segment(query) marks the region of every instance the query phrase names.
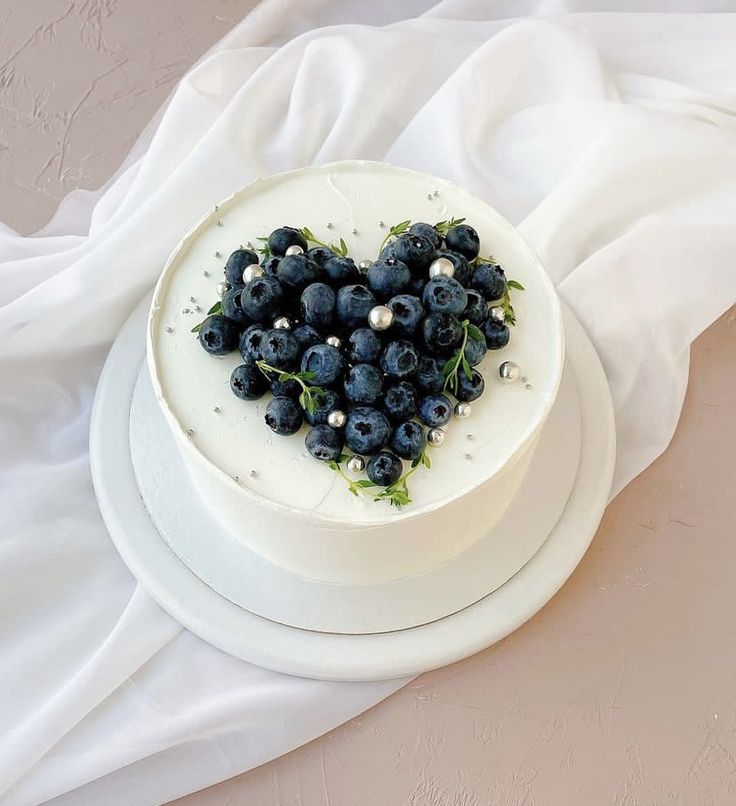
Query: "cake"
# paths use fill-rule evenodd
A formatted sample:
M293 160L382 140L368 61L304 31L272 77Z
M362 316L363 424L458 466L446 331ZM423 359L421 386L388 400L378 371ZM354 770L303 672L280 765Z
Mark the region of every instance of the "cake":
M188 234L169 259L155 289L148 326L148 365L155 396L194 488L212 515L213 530L202 537L215 553L224 533L270 562L308 578L337 583L372 583L419 574L450 560L493 528L518 491L557 393L562 370L564 346L559 302L543 267L512 226L484 202L446 180L381 163L350 161L306 168L258 180L215 207ZM342 450L349 418L375 379L372 370L356 378L347 352L352 331L374 325L385 346L399 325L391 312L388 330L379 310L372 321L329 321L318 327L321 342L342 353L346 364L337 384L355 383L354 397L314 436L308 425L289 427L290 403L284 403L285 421L271 393L258 388L253 400L240 399L231 392L231 376L258 385L236 345L250 318L244 315L220 356L202 349L202 329L210 311L222 317L225 271L230 255L260 248L263 267L244 261L250 283L277 270L267 264L269 235L285 225L308 236L307 249L320 242L367 268L377 261L381 248L410 231L408 222L444 223L438 229L446 235L458 220L477 233L484 265L501 265L517 290L509 297L485 303L512 331L507 345L493 343L494 325L483 329L489 348L472 372L485 380L485 394L457 408L449 422L432 425L430 411L413 417L428 444L402 463L402 483L392 486L394 460L371 461L371 451ZM298 309L273 310L276 328L295 332L300 323ZM301 408L308 407L315 374L309 371L301 383ZM429 274L452 276L434 254ZM371 307L390 309L389 288ZM278 381L280 375L260 360L267 381ZM472 322L464 321L463 344L474 338ZM389 355L376 362L392 381ZM331 428L336 432L336 454L324 440ZM457 347L438 358L445 370ZM306 359L300 354L291 374L298 375ZM321 299L316 297L312 314L319 322ZM459 364L455 381L471 378ZM369 282L383 283L376 268ZM303 249L293 242L292 254L303 255ZM356 284L368 285L367 275L362 274ZM383 412L387 402L370 403ZM383 255L395 264L390 248ZM296 430L290 437L275 432ZM372 478L362 469L369 462ZM442 392L455 406L454 395Z

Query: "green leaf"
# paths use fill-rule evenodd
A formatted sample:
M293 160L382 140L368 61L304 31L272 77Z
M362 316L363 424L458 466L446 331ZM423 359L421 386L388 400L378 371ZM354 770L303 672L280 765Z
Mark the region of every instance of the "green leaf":
M373 482L367 479L362 479L352 483L357 487L362 488L367 488L377 486Z
M332 460L328 460L327 462L327 466L334 471L339 472L339 466L338 461ZM342 459L342 456L339 458Z
M435 224L435 228L443 237L448 233L449 229L464 222L467 219L463 218L453 218L439 222Z
M268 242L269 238L267 237L260 236L255 239L262 242Z
M420 458L423 466L429 469L431 468L431 461L429 456L427 452L425 452L427 451L423 452Z
M406 220L396 225L392 226L389 232L389 236L397 236L404 233L408 229L411 224L411 220Z
M312 371L302 371L292 376L296 379L300 379L305 381L312 380L316 377L316 372Z
M298 399L301 407L306 410L308 406L309 396L305 390L300 393L300 394Z
M346 243L342 237L341 237L339 242L340 246L340 253L342 257L346 257L348 254L348 247Z
M451 374L455 368L457 361L457 356L453 356L453 357L447 360L443 366L442 371L443 377L447 378Z
M190 332L194 333L198 333L201 329L202 325L202 323L199 323L192 328Z
M311 231L308 227L301 227L300 232L304 238L308 241L315 241L315 237Z
M207 316L220 313L222 309L222 305L221 301L217 301L208 311Z
M481 330L476 326L472 324L468 324L467 328L468 336L474 340L479 341L484 341L485 338Z
M346 462L350 459L350 454L343 453L342 452L338 458L337 462L341 463Z
M462 365L463 371L466 377L470 381L472 378L472 369L467 359L463 354Z
M281 373L278 377L278 381L282 383L283 383L289 380L293 377L290 373L284 372L285 373Z
M510 288L522 291L526 290L522 284L515 280L508 280L506 285Z

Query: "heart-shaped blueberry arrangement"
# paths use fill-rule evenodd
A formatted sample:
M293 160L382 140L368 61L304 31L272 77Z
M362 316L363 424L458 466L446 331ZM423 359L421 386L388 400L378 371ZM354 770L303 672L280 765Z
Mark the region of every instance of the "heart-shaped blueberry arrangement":
M280 227L261 240L261 249L238 249L227 259L224 281L217 286L221 299L194 330L207 353L220 356L239 349L244 362L233 370L229 384L235 397L256 401L269 391L273 396L266 407L265 424L279 435L294 435L306 420L311 427L304 441L310 454L340 474L354 495L363 493L400 507L411 501L406 480L420 466L431 467L426 447L440 445L450 416L467 417L471 402L483 394L486 382L477 368L488 350L497 350L506 346L515 318L509 290L524 290L491 258L480 258L480 239L475 229L459 218L433 224L405 221L389 229L375 261L354 262L343 239L332 245L318 240L308 228ZM403 459L411 463L405 472Z

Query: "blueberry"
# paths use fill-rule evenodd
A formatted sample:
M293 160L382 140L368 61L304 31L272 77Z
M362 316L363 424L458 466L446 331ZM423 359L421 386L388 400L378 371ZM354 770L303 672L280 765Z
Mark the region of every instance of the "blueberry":
M323 268L327 261L328 261L335 256L334 252L329 248L321 246L316 246L307 250L306 254L310 260L316 264L319 268Z
M484 297L477 291L473 289L467 289L467 294L468 303L461 317L478 326L482 325L487 319L489 315L489 311L487 303Z
M413 380L417 387L426 394L439 394L444 389L445 379L443 373L443 361L429 356L422 355L419 359L419 363L417 371Z
M238 347L239 327L237 323L222 315L216 314L207 317L201 324L198 336L201 346L209 353L213 355L225 355Z
M328 281L337 287L358 282L360 278L360 273L353 259L348 257L339 257L333 255L322 267Z
M410 226L408 232L411 234L415 234L423 237L427 239L431 242L434 249L439 249L442 243L442 237L433 225L423 222L416 222Z
M253 322L243 310L241 306L241 296L244 286L240 285L229 289L223 297L221 306L223 315L232 320L238 323L241 328L249 326Z
M458 346L462 338L463 332L462 326L456 317L449 313L443 312L428 315L422 322L422 336L428 351L443 355L449 354Z
M240 353L246 363L254 363L262 358L261 345L262 339L266 331L262 325L258 324L253 324L244 330L240 336L239 347Z
M465 347L465 356L471 366L476 366L482 361L486 354L487 348L484 340L477 340L469 337Z
M415 387L410 383L406 381L401 381L388 387L383 396L383 408L391 420L396 421L409 420L417 414L418 408L418 397Z
M481 329L485 337L488 350L497 350L503 348L508 344L510 336L509 328L504 324L493 319L489 319L482 325Z
M270 388L271 394L275 397L285 396L297 400L302 392L302 388L298 381L293 378L289 378L285 381L273 380L270 384Z
M270 323L280 313L284 303L284 290L276 278L268 276L261 276L247 284L241 294L241 306L244 310L255 322Z
M399 339L389 343L381 353L380 362L381 369L390 376L399 379L408 377L416 372L419 361L419 357L416 348L410 341Z
M379 260L390 261L396 261L395 241L389 241L382 249L379 255Z
M369 268L367 274L367 282L369 287L378 299L385 300L401 292L408 287L411 277L410 269L402 262L398 261L390 263L383 260L376 260Z
M349 360L355 363L373 363L377 361L382 347L382 343L380 338L376 332L369 328L358 328L349 335L347 348Z
M400 457L410 460L414 460L420 457L426 448L427 444L427 438L424 430L421 425L412 420L399 424L394 430L391 440L390 446Z
M412 278L409 285L407 291L413 295L421 299L425 288L428 281L428 277L421 275L412 276Z
M449 399L444 395L428 395L419 402L419 415L422 421L429 427L439 427L448 423L451 417L452 407Z
M298 364L301 351L300 344L291 331L282 329L269 329L263 336L261 342L261 353L264 361L277 369L287 372L294 370Z
M391 298L386 305L392 310L394 317L393 327L396 332L408 335L414 334L424 316L425 312L419 297L407 294L402 294Z
M304 414L305 418L310 425L321 425L327 423L327 418L330 412L343 409L343 402L341 397L335 390L327 389L324 394L314 394L313 399L315 404L312 413L307 409Z
M225 279L230 285L234 286L243 284L243 273L247 266L259 263L259 257L257 253L248 249L236 249L229 257L225 265Z
M315 458L321 461L337 460L341 454L343 443L343 437L341 432L325 424L315 426L309 430L305 438L305 444L309 453Z
M401 477L403 470L403 466L401 460L393 454L387 451L381 451L369 459L366 469L366 473L370 481L377 485L387 487L395 483Z
M277 269L281 258L274 256L265 259L261 264L263 268L266 275L276 277L277 275Z
M303 414L302 409L298 402L288 397L274 397L268 404L266 408L265 421L269 428L279 435L290 435L296 433L301 427L303 420Z
M322 386L334 384L343 372L344 366L344 360L339 350L333 346L322 343L308 348L302 356L301 367L302 372L314 372L314 377L310 379L309 383L316 386Z
M458 386L456 394L457 399L461 401L473 401L483 394L485 386L483 377L476 369L472 370L470 380L463 371L458 373Z
M351 402L372 405L378 402L383 390L383 374L377 367L371 364L361 363L353 366L347 374L344 383L345 397Z
M438 276L429 280L424 289L422 301L426 310L430 312L446 312L458 316L463 312L467 304L467 293L461 284L453 278L445 276Z
M304 289L301 295L300 304L301 315L304 322L311 326L324 328L329 326L332 322L335 308L336 296L332 288L324 283L313 283Z
M480 249L480 240L477 231L472 227L466 224L459 224L449 229L445 237L445 240L448 248L463 255L469 260L473 260L478 256Z
M357 327L365 325L370 309L376 305L376 299L370 290L362 284L345 285L338 290L336 307L337 315L340 321L349 327Z
M285 288L300 291L313 282L318 279L319 271L318 267L304 254L286 256L281 259L277 268L277 275L278 279Z
M268 383L262 372L258 368L255 364L242 364L234 369L231 375L230 382L230 386L233 393L236 397L245 400L254 400L260 398L266 391L268 387Z
M308 247L308 243L299 230L288 226L284 226L273 231L270 235L268 241L268 247L271 254L279 257L283 257L290 246L298 244L305 252Z
M470 282L470 287L477 290L487 300L498 300L503 297L506 287L505 275L503 270L498 264L481 263L475 267Z
M470 265L467 259L459 253L451 250L439 250L436 254L436 258L443 257L449 260L453 264L454 270L454 279L458 281L462 286L467 286L472 274Z
M403 233L393 243L395 256L397 260L407 265L413 274L425 272L435 255L436 248L431 240L415 233Z
M292 331L299 342L303 350L307 349L309 347L322 342L322 337L319 332L309 325L304 324L297 327Z
M366 455L376 453L387 444L390 434L390 428L389 421L383 413L373 408L360 406L353 409L348 413L345 431L345 439L348 446L353 452Z

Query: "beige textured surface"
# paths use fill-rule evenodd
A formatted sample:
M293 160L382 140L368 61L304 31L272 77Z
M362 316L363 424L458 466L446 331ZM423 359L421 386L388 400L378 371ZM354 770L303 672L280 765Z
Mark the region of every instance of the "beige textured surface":
M475 806L524 804L715 805L736 803L736 586L732 583L736 559L734 481L736 474L736 311L729 312L701 338L694 349L691 381L680 428L669 451L625 490L611 506L589 553L562 592L529 624L496 647L455 666L422 677L389 700L323 738L250 773L178 802L192 806ZM60 197L73 187L96 187L110 175L179 75L253 4L247 0L0 0L0 219L28 233L47 221Z

